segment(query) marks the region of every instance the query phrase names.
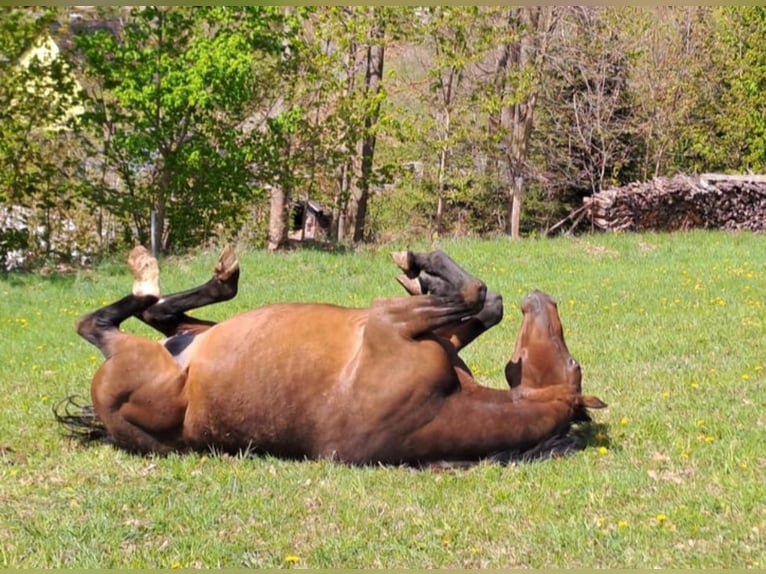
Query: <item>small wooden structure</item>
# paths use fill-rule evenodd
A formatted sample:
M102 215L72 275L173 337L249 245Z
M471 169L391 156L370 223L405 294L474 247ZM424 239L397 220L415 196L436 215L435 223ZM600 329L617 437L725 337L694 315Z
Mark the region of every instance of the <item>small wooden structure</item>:
M289 237L295 240L314 239L314 240L326 238L329 231L332 217L330 213L319 202L308 199L306 200L297 201L292 205L291 212L291 223Z

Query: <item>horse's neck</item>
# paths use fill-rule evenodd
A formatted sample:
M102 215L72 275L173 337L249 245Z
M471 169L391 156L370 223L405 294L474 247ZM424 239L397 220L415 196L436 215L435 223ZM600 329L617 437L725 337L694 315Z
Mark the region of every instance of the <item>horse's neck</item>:
M534 397L514 392L481 388L465 393L457 393L447 398L436 417L427 424L410 435L404 443L405 456L412 461L475 459L485 457L497 451L527 448L554 435L568 423L573 413L573 400L565 393Z

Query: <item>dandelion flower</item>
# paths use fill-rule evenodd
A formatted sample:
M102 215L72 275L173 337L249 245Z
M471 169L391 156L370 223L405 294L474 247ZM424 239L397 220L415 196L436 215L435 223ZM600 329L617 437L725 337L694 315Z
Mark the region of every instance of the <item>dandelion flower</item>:
M295 555L289 555L285 557L285 561L289 563L296 563L300 561L300 557Z
M599 446L597 450L598 454L601 455L605 455L609 452L608 451L607 447L603 446Z
M663 523L667 521L667 517L665 514L659 513L661 514L657 514L655 518L658 523Z

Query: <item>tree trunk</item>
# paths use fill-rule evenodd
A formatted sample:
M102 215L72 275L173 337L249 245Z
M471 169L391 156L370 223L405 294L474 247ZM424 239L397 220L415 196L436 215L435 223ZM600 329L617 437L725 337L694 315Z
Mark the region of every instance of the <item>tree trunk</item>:
M345 240L349 223L349 204L352 197L352 190L354 175L354 160L356 156L356 138L347 131L344 135L347 146L346 152L347 156L341 167L338 179L339 189L336 200L335 235L336 241L341 242ZM356 41L352 40L349 45L344 55L344 62L346 77L345 97L351 100L356 84L355 70L358 48Z
M443 223L444 202L445 188L445 175L447 159L446 141L445 143L445 148L441 150L439 158L439 163L437 179L437 204L434 225L434 230L438 236L442 233ZM447 115L447 125L449 125L449 115Z
M159 190L154 204L151 208L150 217L150 243L153 256L158 257L161 253L165 251L166 246L163 240L165 236L166 196L170 186L169 160L165 159L160 163L160 175Z
M505 46L497 63L496 74L507 77L508 72L532 75L526 94L516 94L509 100L517 102L501 110L500 117L501 128L505 133L504 142L505 158L511 189L508 195L508 218L506 222L506 232L514 239L520 237L520 219L530 135L532 130L538 90L537 82L546 53L553 24L553 8L549 7L510 8L507 22L509 27L515 27L520 20L528 28L522 32L518 41ZM502 90L503 96L513 83L506 81L498 81L496 85L498 90Z
M348 221L349 205L349 201L351 194L353 167L352 159L349 157L342 166L339 178L339 191L336 203L336 215L333 219L335 227L335 238L339 243L345 240Z
M363 241L371 182L376 141L375 127L379 118L380 108L380 102L379 97L384 64L384 25L378 18L372 28L370 43L367 48L367 62L365 80L365 95L367 100L372 99L373 103L366 114L364 123L365 127L364 136L362 144L361 175L354 222L354 232L353 239L355 243ZM373 17L375 17L375 11L373 7Z
M274 185L270 191L270 216L267 248L271 253L280 248L286 241L285 209L286 201L286 195L281 185Z

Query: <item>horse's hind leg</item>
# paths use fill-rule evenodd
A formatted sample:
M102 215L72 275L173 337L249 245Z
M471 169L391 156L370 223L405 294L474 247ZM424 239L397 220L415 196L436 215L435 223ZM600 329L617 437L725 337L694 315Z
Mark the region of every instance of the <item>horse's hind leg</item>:
M139 319L167 336L171 336L183 331L199 332L212 326L216 322L189 317L187 311L231 299L237 294L240 270L238 260L232 246L227 245L216 263L213 277L203 285L181 292L162 297L153 305L136 314ZM143 250L143 257L152 257L143 247L133 250ZM129 264L134 274L138 271L130 259Z
M100 349L108 360L114 353L112 342L117 334L121 333L119 327L123 321L148 309L159 300L159 273L156 260L150 256L146 258L141 250L134 249L129 256L129 264L134 274L133 290L131 294L111 304L85 315L78 320L76 328L79 335Z
M157 301L159 290L157 261L140 250L134 250L129 259L135 278L132 294L84 316L77 322L77 332L101 350L106 360L94 377L91 388L91 395L95 412L116 444L128 450L139 452L165 452L183 447L182 428L187 401L185 391L186 371L181 368L161 344L120 330L120 324L126 319L149 308Z

